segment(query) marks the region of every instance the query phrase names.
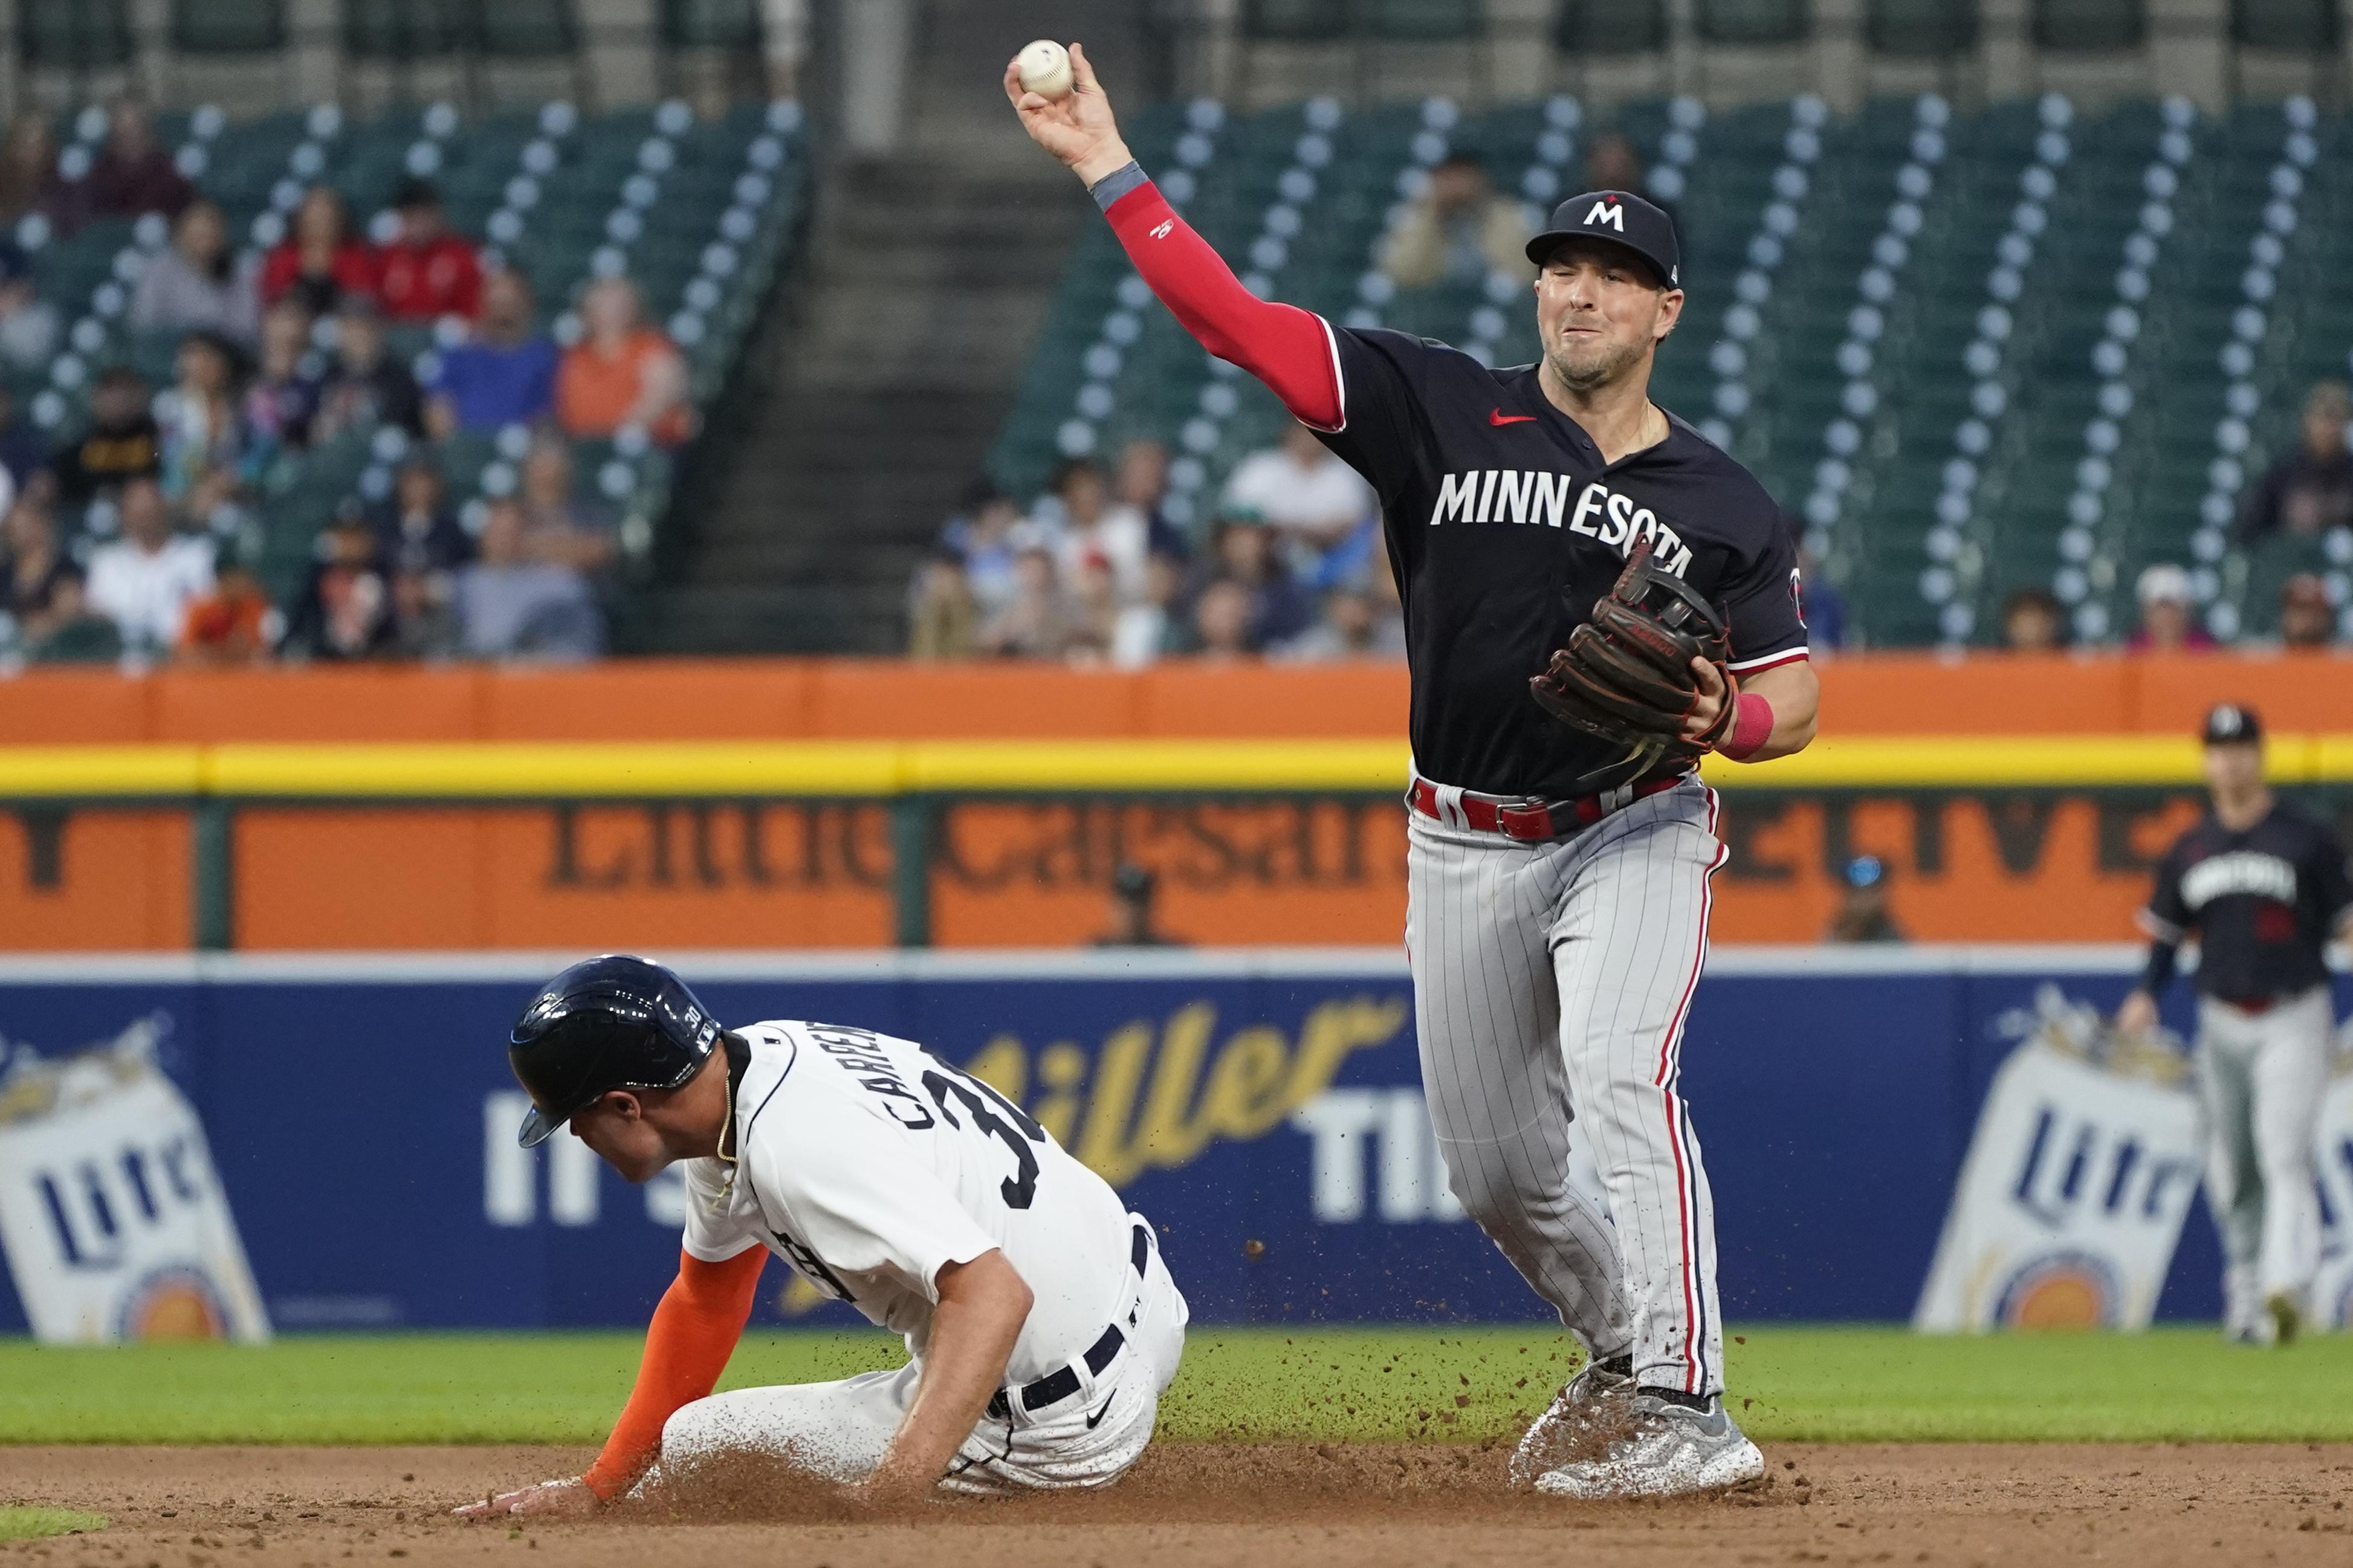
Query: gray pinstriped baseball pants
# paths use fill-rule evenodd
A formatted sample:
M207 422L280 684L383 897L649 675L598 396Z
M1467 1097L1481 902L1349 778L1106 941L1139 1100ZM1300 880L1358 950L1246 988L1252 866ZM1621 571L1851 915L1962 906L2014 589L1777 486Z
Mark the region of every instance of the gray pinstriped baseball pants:
M1534 844L1409 815L1408 940L1425 1093L1455 1198L1597 1359L1630 1352L1642 1384L1701 1394L1721 1392L1722 1363L1711 1194L1678 1081L1683 1030L1705 950L1710 878L1723 861L1713 792L1694 781L1642 799L1567 838ZM1572 1131L1598 1175L1598 1192L1571 1176Z

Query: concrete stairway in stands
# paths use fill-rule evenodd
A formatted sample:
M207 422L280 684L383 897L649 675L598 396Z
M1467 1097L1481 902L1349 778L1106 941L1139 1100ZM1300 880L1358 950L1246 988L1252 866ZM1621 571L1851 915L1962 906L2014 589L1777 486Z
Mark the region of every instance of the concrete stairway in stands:
M690 533L666 583L646 594L623 638L644 651L895 651L903 645L905 590L911 572L986 458L1075 238L1094 210L1075 181L1028 142L1004 102L997 65L1031 37L1084 37L1099 63L1134 56L1136 7L1131 0L1031 5L993 0L923 0L908 93L909 119L897 151L881 162L837 165L821 196L811 268L778 347L769 394L701 515L676 519Z

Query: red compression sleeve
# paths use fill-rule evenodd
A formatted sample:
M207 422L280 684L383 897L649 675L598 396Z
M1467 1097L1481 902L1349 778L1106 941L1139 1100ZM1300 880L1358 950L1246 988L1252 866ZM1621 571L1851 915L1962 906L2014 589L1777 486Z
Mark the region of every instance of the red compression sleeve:
M1328 431L1341 427L1344 411L1335 350L1324 321L1296 307L1261 300L1245 288L1214 249L1176 213L1155 185L1148 182L1113 202L1106 216L1138 273L1191 335L1209 353L1245 370L1266 384L1293 416L1307 424Z
M712 1264L681 1252L680 1271L653 1314L635 1387L599 1458L582 1479L600 1500L609 1500L635 1483L659 1455L662 1428L670 1415L684 1405L709 1394L730 1358L751 1311L767 1252L757 1247L725 1261Z

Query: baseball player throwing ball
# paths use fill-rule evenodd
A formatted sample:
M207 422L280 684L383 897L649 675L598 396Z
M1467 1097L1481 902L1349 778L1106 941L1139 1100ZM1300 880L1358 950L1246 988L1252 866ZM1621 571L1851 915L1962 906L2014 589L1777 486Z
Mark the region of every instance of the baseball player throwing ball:
M1579 1339L1592 1360L1522 1443L1514 1471L1545 1491L1586 1498L1669 1495L1736 1484L1760 1474L1762 1458L1724 1410L1711 1192L1678 1079L1679 1047L1705 950L1710 877L1724 860L1714 795L1693 773L1705 751L1749 762L1796 752L1813 737L1819 687L1807 661L1789 522L1750 474L1646 395L1655 352L1683 305L1675 231L1663 212L1630 192L1593 191L1565 201L1530 246L1542 363L1498 371L1443 344L1388 331L1355 331L1251 294L1175 211L1129 154L1084 50L1072 46L1074 90L1054 99L1024 90L1013 64L1004 85L1029 133L1085 182L1145 281L1208 351L1252 373L1377 490L1409 630L1412 755L1408 939L1425 1087L1454 1195ZM1574 1139L1591 1153L1602 1192L1579 1191L1567 1175Z
M853 1027L781 1020L724 1029L674 973L638 958L609 955L567 968L533 999L512 1029L510 1062L533 1102L520 1136L528 1148L569 1126L600 1157L634 1183L682 1163L689 1203L679 1272L653 1316L636 1386L600 1457L587 1473L469 1505L460 1515L586 1512L639 1485L652 1466L675 1476L711 1458L768 1454L875 1499L1103 1486L1123 1475L1144 1451L1182 1351L1187 1308L1161 1260L1151 1227L1028 1116L991 1089L913 1044ZM711 1392L741 1335L768 1254L784 1257L816 1288L904 1336L911 1360L902 1368L827 1384Z
M2210 711L2201 734L2211 809L2174 844L2159 864L2150 901L2139 919L2153 941L2143 980L2118 1011L2119 1031L2144 1032L2157 1022L2157 1004L2174 976L2178 945L2194 931L2200 942L2196 1065L2207 1139L2206 1193L2224 1246L2226 1336L2243 1343L2287 1342L2298 1327L2321 1257L2321 1218L2316 1187L2315 1141L2331 1061L2334 1016L2324 948L2353 913L2344 850L2326 825L2277 800L2264 781L2263 728L2254 710L2227 702Z

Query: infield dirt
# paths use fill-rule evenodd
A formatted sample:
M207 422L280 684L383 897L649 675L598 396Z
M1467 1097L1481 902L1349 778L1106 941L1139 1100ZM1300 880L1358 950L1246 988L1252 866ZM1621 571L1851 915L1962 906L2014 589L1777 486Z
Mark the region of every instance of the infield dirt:
M1572 1561L1625 1564L1722 1563L2040 1563L2102 1560L2140 1567L2218 1561L2344 1564L2353 1552L2353 1445L1786 1446L1769 1451L1770 1484L1746 1494L1668 1504L1576 1505L1506 1489L1502 1447L1171 1444L1156 1447L1124 1482L1105 1492L999 1501L945 1501L887 1517L854 1517L818 1500L732 1495L675 1516L631 1509L570 1524L457 1521L447 1510L468 1499L580 1468L590 1454L574 1448L245 1448L0 1447L0 1500L102 1510L115 1521L104 1532L0 1546L0 1562L170 1568L274 1568L404 1560L404 1568L525 1561L646 1568L754 1563L848 1568L1079 1564L1088 1568L1181 1568L1221 1564L1366 1568Z

